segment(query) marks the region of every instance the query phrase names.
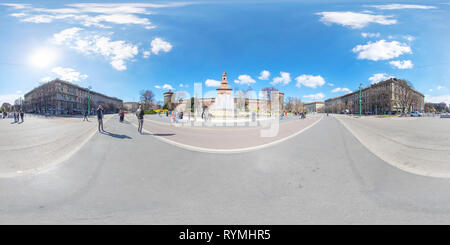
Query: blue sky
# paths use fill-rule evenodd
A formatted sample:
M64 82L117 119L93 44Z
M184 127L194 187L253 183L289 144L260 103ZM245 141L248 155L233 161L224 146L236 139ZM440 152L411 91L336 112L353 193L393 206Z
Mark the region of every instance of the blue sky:
M156 100L162 100L162 93L171 88L176 91L186 91L192 95L195 81L203 84L203 92L214 90L223 72L227 72L231 88L247 89L250 85L255 91L268 86L273 86L285 93L285 97L294 96L306 101L324 100L356 90L361 82L365 86L392 76L409 80L421 92L426 95L426 101L450 103L450 26L450 2L440 1L357 1L202 1L190 2L168 1L141 1L122 3L125 1L89 1L11 1L0 4L0 102L11 101L47 80L57 78L65 79L84 87L92 86L93 90L128 101L138 100L140 90L150 89L157 95Z

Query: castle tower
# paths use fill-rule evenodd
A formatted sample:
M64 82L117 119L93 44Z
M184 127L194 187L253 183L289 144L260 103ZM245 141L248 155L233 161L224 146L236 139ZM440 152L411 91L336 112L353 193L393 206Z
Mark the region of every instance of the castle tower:
M217 88L217 96L215 101L214 110L214 116L217 118L222 118L224 119L229 118L229 119L233 118L234 110L234 101L232 93L232 89L228 87L228 84L227 75L225 71L222 76L222 79L220 84L220 88Z
M221 87L222 89L226 89L228 88L228 84L227 75L225 71L222 76Z
M220 94L231 94L232 90L231 88L228 88L228 84L227 75L225 71L222 76L222 79L220 84L220 88L217 89L217 93Z
M169 91L164 93L163 96L164 94L164 105L167 105L167 108L170 110L174 109L173 108L173 103L171 101L172 95L174 94L170 89Z

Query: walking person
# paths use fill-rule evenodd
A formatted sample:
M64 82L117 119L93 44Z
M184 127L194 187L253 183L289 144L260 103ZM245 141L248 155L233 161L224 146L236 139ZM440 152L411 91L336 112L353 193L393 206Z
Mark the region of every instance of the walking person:
M103 121L104 113L103 108L100 104L97 110L98 127L99 132L103 132L104 131L103 126Z
M136 111L136 115L138 120L138 131L141 135L142 134L142 130L144 121L144 115L145 113L142 107L142 103L139 107L140 108Z
M24 121L24 114L23 110L20 110L20 117L23 124Z
M122 109L121 108L119 114L120 118L120 122L123 122L124 120L124 110Z
M88 112L87 109L84 113L84 117L83 121L89 121L88 118Z

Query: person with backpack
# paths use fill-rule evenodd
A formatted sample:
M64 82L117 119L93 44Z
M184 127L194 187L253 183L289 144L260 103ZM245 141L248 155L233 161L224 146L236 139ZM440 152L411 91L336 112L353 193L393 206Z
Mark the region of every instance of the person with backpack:
M142 130L144 121L144 115L145 113L142 107L142 103L139 107L140 108L136 111L136 115L138 120L139 125L138 126L138 131L141 135L142 134Z

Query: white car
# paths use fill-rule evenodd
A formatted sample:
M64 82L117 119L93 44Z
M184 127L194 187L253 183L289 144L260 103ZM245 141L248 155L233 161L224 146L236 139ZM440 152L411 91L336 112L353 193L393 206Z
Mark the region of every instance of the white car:
M412 111L410 114L411 117L422 117L422 113L421 113L417 111Z

